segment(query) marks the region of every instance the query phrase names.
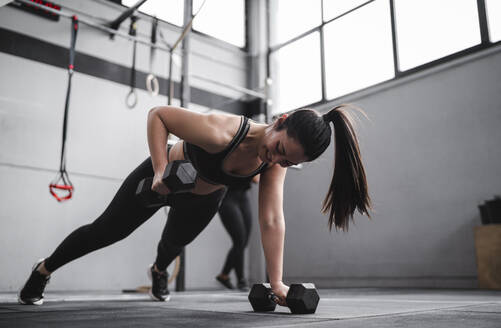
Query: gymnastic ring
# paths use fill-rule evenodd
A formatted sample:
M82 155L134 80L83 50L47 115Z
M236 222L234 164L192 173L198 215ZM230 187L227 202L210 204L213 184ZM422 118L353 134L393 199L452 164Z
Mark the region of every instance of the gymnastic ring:
M146 80L146 87L150 94L155 96L159 94L159 82L156 76L150 73L150 74L147 75Z
M177 276L180 270L180 256L177 256L175 260L175 266L173 271L168 280L168 284L170 284Z
M135 107L137 103L138 99L137 94L134 89L131 89L126 97L126 104L129 109L131 109Z

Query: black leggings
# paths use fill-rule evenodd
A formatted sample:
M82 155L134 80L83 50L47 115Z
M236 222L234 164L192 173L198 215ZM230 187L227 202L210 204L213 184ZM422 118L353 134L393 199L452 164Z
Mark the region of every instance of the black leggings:
M152 177L154 174L150 157L141 164L126 178L108 207L93 223L80 227L67 236L50 257L45 260L45 266L48 271L52 272L69 262L98 249L105 247L125 238L153 215L161 206L150 208L143 207L135 196L135 192L139 181L146 177ZM170 263L179 255L183 247L188 244L206 227L217 211L226 189L223 188L207 195L196 195L191 193L175 194L169 195L166 205L171 207L166 225L163 231L157 250L157 255L155 263L160 270L165 270Z
M243 270L244 260L244 251L248 241L251 227L252 219L251 208L247 190L243 189L230 189L223 200L219 209L219 213L224 226L230 235L233 243L232 247L228 253L223 269L222 273L228 275L231 270L235 269L238 281L244 278Z

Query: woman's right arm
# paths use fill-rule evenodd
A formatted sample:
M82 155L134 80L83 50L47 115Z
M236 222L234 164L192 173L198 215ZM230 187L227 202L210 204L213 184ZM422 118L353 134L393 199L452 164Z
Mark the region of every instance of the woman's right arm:
M162 194L168 193L167 187L161 183L161 179L166 166L168 162L167 155L167 139L170 132L183 140L192 143L209 151L212 148L216 147L221 137L217 132L218 118L214 115L209 115L193 112L182 108L169 106L162 106L151 109L148 114L147 123L147 137L154 173L155 174L152 189Z
M261 235L261 240L266 261L266 266L271 285L273 292L279 299L278 304L286 306L285 298L289 288L282 283L283 263L283 254L285 231L285 223L283 209L283 186L287 168L283 168L278 165L273 165L261 174L259 189L259 220Z
M149 111L147 122L147 134L148 144L150 152L154 173L163 172L168 162L167 155L167 141L169 132L158 115L156 108Z

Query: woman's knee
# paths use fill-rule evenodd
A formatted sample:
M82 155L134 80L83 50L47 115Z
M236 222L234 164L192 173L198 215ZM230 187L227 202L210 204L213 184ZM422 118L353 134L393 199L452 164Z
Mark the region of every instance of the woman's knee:
M100 244L103 246L107 246L124 239L129 236L133 232L126 229L118 229L118 227L104 227L94 223L88 226L87 233Z

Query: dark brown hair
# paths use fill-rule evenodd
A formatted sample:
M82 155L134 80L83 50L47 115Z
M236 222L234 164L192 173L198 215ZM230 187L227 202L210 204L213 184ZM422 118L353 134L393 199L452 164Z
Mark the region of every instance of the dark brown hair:
M341 105L335 107L323 115L312 109L302 109L291 113L283 123L276 130L287 129L287 134L301 144L309 161L313 161L325 151L330 143L332 131L330 125L331 121L334 127L335 147L335 156L334 171L329 189L323 203L322 212L329 213L328 225L330 230L334 224L335 229L348 230L349 218L353 219L355 210L370 217L371 200L369 195L365 171L361 157L357 136L352 123L353 117L346 109L351 108L356 109L365 115L362 110L350 105Z

